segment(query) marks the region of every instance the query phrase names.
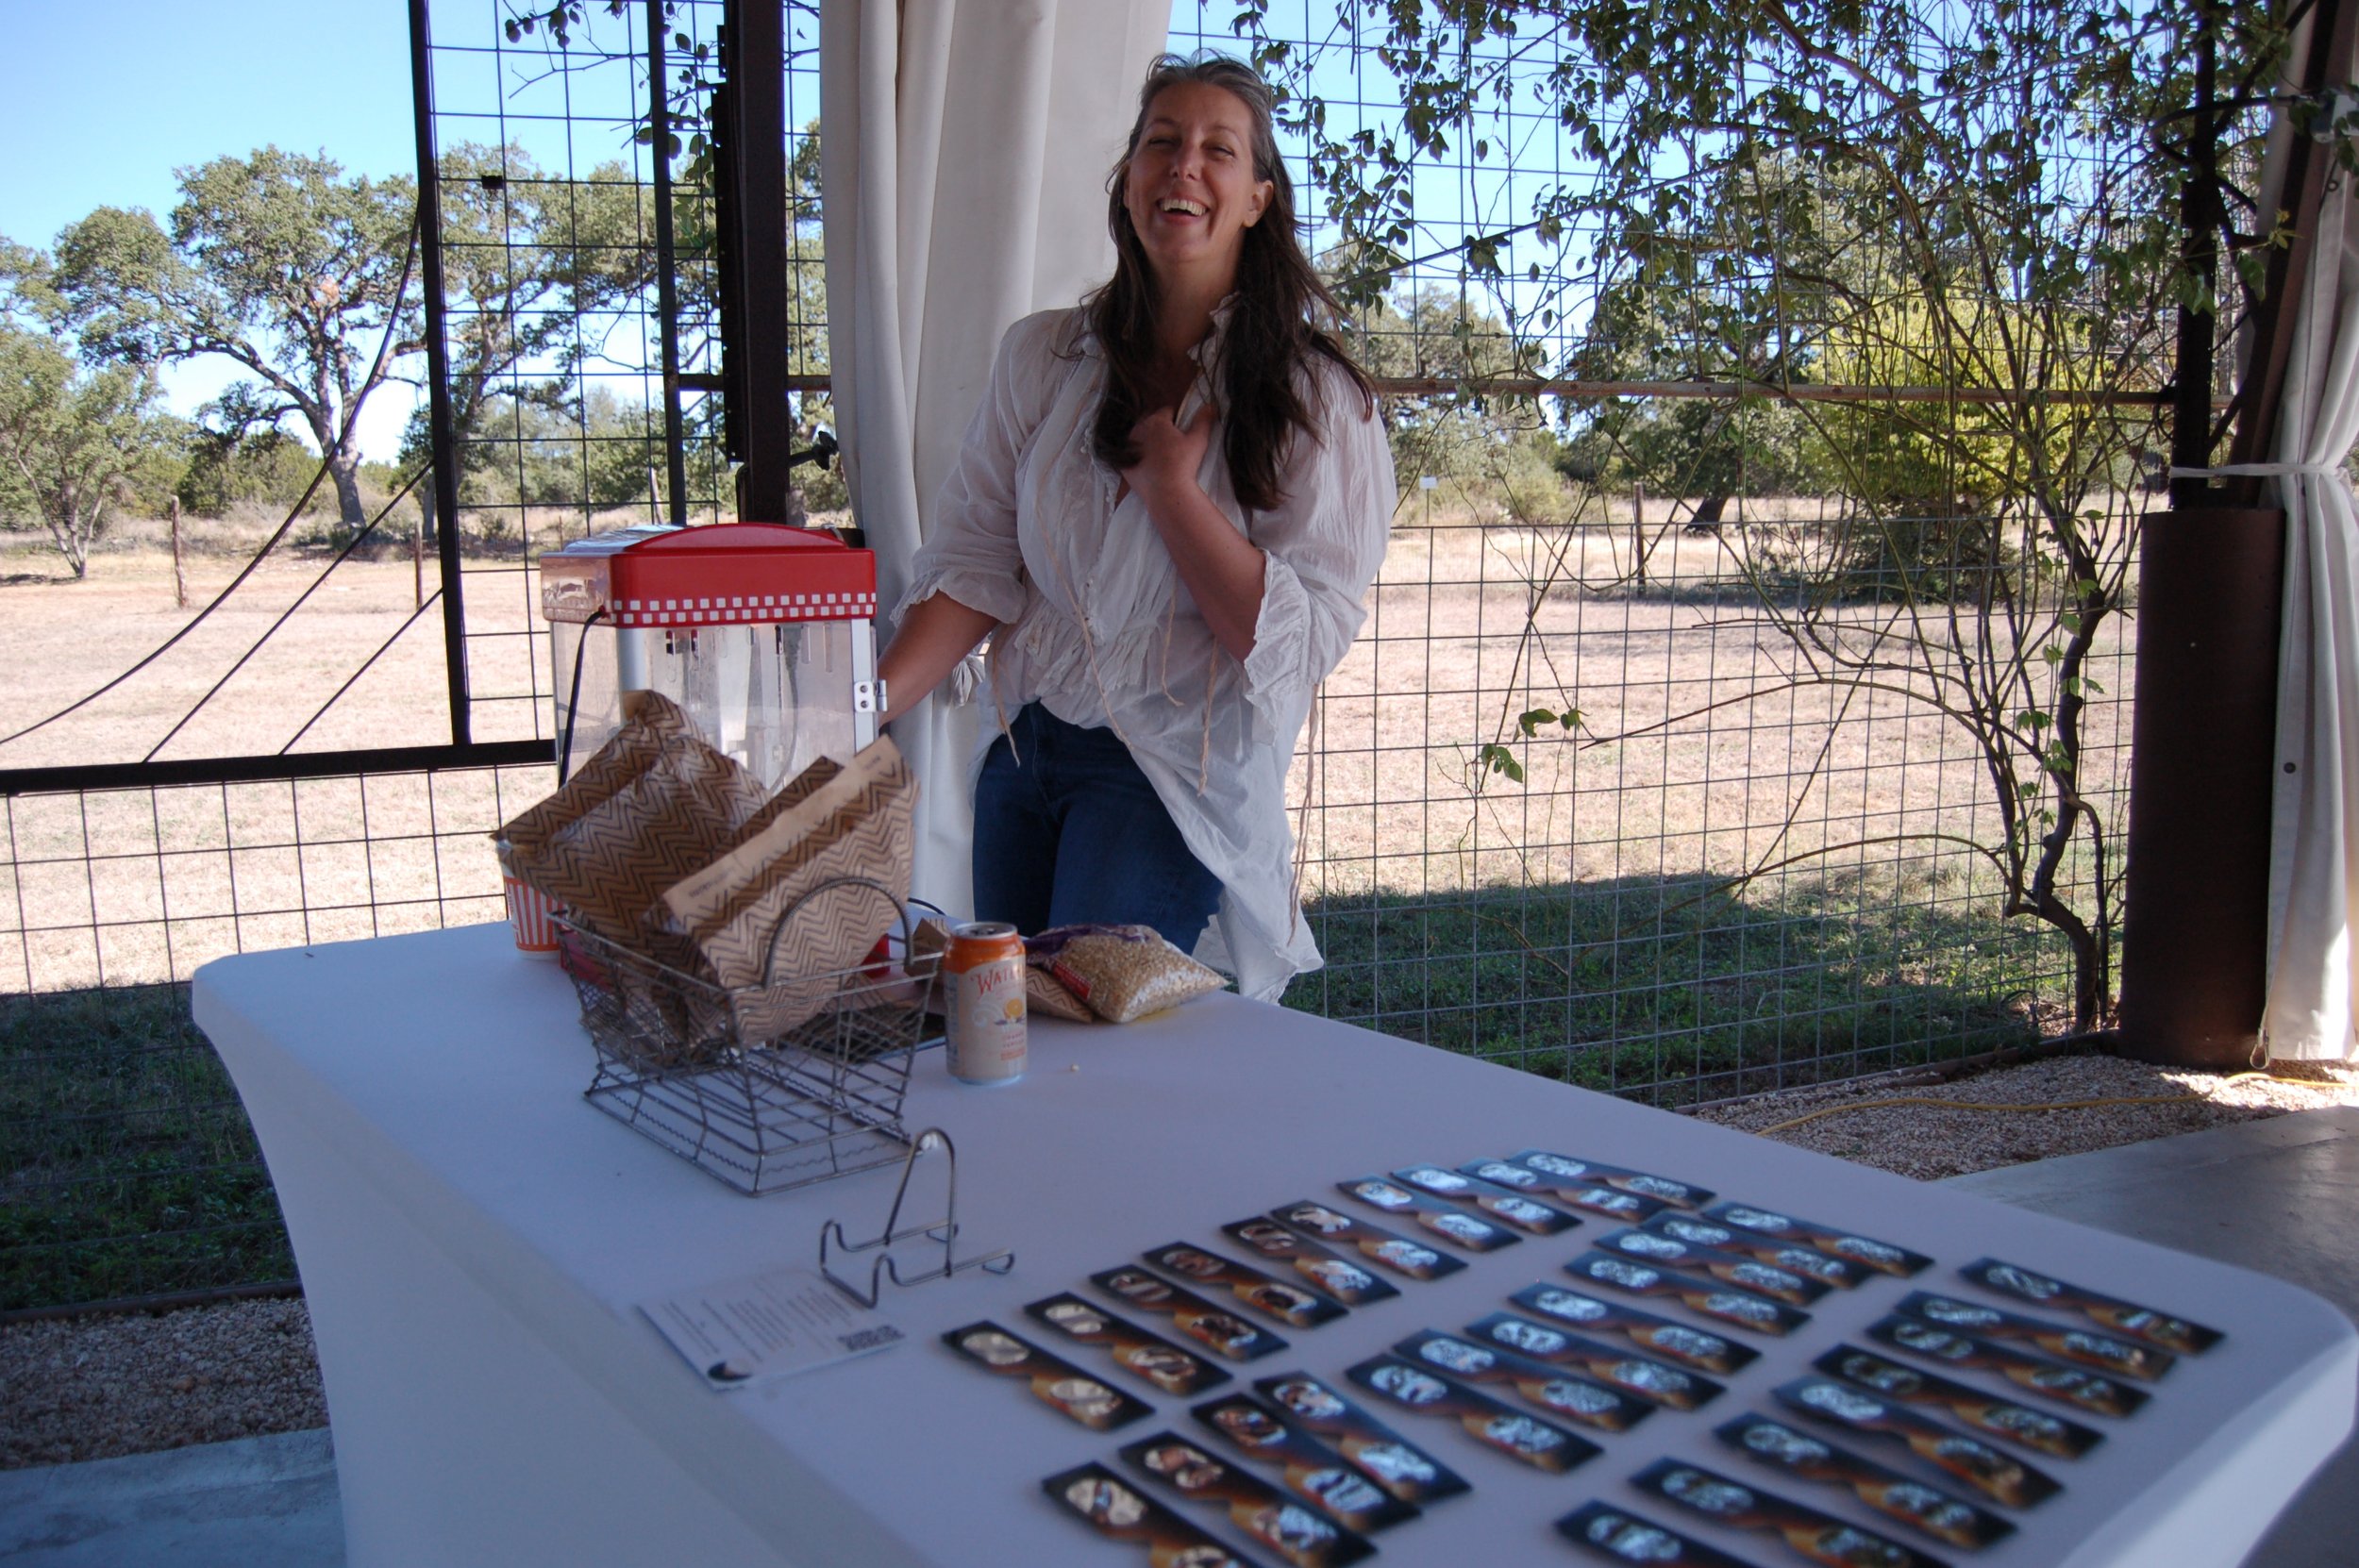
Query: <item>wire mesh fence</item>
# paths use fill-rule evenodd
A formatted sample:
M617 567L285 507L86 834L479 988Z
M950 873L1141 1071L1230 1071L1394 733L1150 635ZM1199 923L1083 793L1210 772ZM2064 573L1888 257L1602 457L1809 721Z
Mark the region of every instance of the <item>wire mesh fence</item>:
M1827 308L1777 366L1733 353L1728 317L1760 281L1708 272L1633 294L1594 214L1544 228L1530 213L1584 177L1584 153L1518 94L1556 63L1528 37L1468 49L1502 62L1497 120L1402 177L1407 224L1376 253L1366 218L1332 207L1334 147L1403 121L1372 7L1177 0L1172 46L1264 50L1291 93L1285 146L1322 266L1353 301L1352 347L1381 379L1403 492L1361 639L1324 689L1290 781L1306 914L1328 960L1286 1004L1610 1092L1677 1105L2028 1042L2089 1025L2110 993L2127 761L2129 565L2155 434L2150 343L2110 378L2002 357L1936 364L1889 324ZM488 832L552 782L544 765L351 768L336 776L9 794L0 902L0 1093L11 1169L5 1309L282 1278L288 1266L248 1135L175 985L210 956L499 918ZM440 0L431 8L432 132L439 155L468 720L478 743L545 740L551 668L530 566L539 550L629 522L728 518L711 199L696 168L719 3L590 8L560 48L502 0ZM449 732L430 506L402 500L369 544L295 535L142 677L37 730L57 693L0 695L0 767L440 743ZM824 258L817 214L815 9L787 5L792 415L806 432L827 422ZM123 669L178 623L146 602L92 631L90 668ZM1859 384L1948 375L1992 396L1836 402L1839 357ZM1990 454L2068 456L2080 558L2058 559L2054 486ZM1947 483L1912 490L1826 459L1844 443L1903 451ZM1866 236L1820 227L1812 242L1862 276L1887 263ZM680 440L668 436L661 286L669 280ZM645 122L658 82L680 140L661 172ZM834 477L803 469L804 501L823 520L844 505ZM18 621L26 646L90 614L86 604ZM2057 148L2063 194L2086 148ZM197 596L239 561L230 540Z

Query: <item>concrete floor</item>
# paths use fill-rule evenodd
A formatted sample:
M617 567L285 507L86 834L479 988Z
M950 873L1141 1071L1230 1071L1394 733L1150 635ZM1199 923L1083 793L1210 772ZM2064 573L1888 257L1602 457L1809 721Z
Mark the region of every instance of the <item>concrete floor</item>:
M2359 1317L2359 1109L2338 1108L2209 1129L2181 1137L1980 1173L1950 1184L2005 1202L2270 1274L2308 1289ZM331 1447L323 1430L67 1466L0 1473L0 1562L14 1568L343 1568L344 1555ZM2359 1445L2348 1445L2313 1480L2250 1556L2245 1568L2347 1568L2359 1559Z
M2359 1321L2359 1108L2340 1107L2222 1126L2172 1138L1954 1177L1949 1185L2027 1209L2271 1275L2313 1292ZM2359 1560L2359 1443L2349 1443L2321 1468L2246 1560L2246 1568L2349 1568Z
M342 1516L328 1432L318 1429L69 1465L0 1472L0 1562L30 1568L343 1568L345 1559Z

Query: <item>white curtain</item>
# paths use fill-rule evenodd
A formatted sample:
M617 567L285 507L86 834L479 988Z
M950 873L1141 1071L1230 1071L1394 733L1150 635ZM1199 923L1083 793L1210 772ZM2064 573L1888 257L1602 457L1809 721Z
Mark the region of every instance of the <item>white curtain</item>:
M855 515L878 556L880 603L895 603L1004 329L1032 310L1071 303L1112 272L1103 183L1129 129L1146 66L1166 40L1172 0L829 0L821 8L822 168L831 375ZM970 912L971 804L965 772L983 715L952 700L947 690L891 727L921 780L913 891L962 917Z
M2296 342L2286 377L2273 461L2264 465L2287 513L2286 567L2282 631L2270 889L2269 978L2263 1033L2273 1059L2348 1059L2359 1054L2353 1021L2351 916L2359 898L2359 509L2340 464L2359 436L2359 211L2346 176L2337 175L2326 192L2304 290L2290 305L2299 314ZM2288 55L2297 63L2307 57L2306 23ZM2353 62L2345 60L2326 79L2351 81ZM2261 210L2273 210L2279 200L2265 192ZM2283 155L2270 158L2282 177Z

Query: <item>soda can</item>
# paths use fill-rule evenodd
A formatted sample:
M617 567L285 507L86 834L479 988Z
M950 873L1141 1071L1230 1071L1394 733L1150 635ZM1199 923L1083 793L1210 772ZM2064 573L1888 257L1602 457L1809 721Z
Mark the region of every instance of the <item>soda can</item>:
M1002 923L970 923L954 928L943 963L945 984L947 1058L951 1076L962 1082L984 1085L1012 1083L1022 1076L1029 1061L1024 944L1014 926Z

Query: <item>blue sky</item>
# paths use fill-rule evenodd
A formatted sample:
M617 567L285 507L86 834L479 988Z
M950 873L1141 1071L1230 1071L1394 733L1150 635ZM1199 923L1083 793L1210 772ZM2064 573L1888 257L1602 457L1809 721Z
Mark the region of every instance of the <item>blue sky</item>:
M332 156L352 171L383 175L415 171L406 5L400 0L112 0L85 7L4 0L8 42L0 51L0 91L12 155L0 180L0 235L45 249L59 230L99 206L145 207L162 219L176 200L173 169L268 144ZM363 408L362 444L372 457L391 458L410 404L406 388L391 387ZM165 392L176 411L190 412L234 375L226 361L200 361L169 374Z

